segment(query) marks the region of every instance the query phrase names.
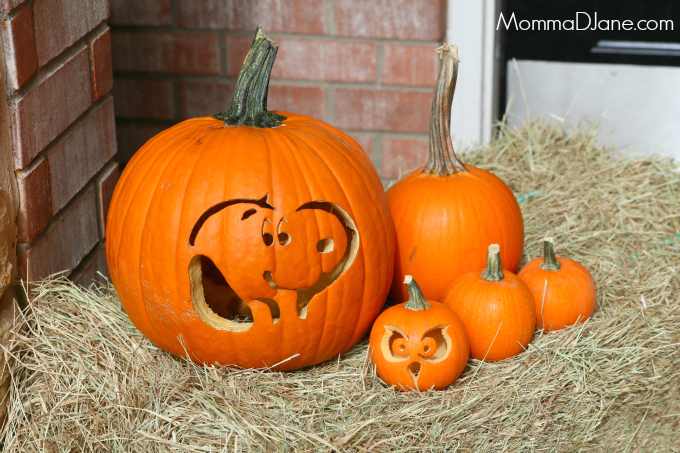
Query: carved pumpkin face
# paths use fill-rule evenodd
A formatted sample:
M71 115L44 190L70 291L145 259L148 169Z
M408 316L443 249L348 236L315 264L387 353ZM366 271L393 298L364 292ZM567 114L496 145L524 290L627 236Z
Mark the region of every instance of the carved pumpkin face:
M350 349L370 327L385 300L393 271L394 243L393 230L381 182L370 161L350 137L326 124L303 116L287 113L283 125L275 128L223 127L223 122L209 117L184 121L149 141L126 166L113 196L107 224L107 255L112 281L127 312L140 331L165 350L201 363L235 364L243 367L293 369L320 363Z
M469 356L470 346L467 334L460 318L450 309L443 304L435 301L417 300L422 294L416 297L412 295L408 302L394 306L384 311L375 322L370 338L370 351L371 359L379 376L389 385L403 391L412 390L443 389L456 380L465 367Z
M220 203L208 209L195 224L189 240L189 248L208 248L223 242L223 255L210 259L211 252L193 256L188 272L192 287L192 299L197 313L208 324L220 330L248 330L254 323L253 308L259 309L264 322L277 322L282 315L276 299L279 292L296 292L297 317L304 319L311 299L339 279L352 264L356 256L360 240L354 221L337 204L321 201L308 202L286 215L268 202L269 194L258 200L236 199ZM244 243L255 245L248 248L243 247Z

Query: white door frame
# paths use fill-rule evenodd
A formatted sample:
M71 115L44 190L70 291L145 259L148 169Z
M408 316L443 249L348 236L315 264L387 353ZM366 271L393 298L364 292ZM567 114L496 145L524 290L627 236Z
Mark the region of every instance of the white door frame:
M448 0L446 40L447 44L459 44L459 55L461 60L457 85L452 107L452 123L451 127L452 137L458 148L464 148L472 145L489 143L492 137L492 128L495 118L495 108L497 104L496 49L495 20L497 16L497 0Z

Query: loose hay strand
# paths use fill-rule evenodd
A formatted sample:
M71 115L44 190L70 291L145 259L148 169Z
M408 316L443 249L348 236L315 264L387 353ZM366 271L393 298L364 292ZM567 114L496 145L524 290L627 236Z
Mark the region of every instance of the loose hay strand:
M629 158L596 145L593 129L566 127L565 122L531 123L522 132L501 125L499 136L490 146L466 153L466 161L496 173L519 195L527 194L521 202L526 228L525 262L541 255L541 237L554 236L557 254L579 260L597 277L598 307L594 317L585 324L550 333L537 331L527 351L509 360L493 363L470 360L462 377L444 392L401 393L385 386L370 365L365 339L336 361L289 373L198 366L167 354L146 340L129 321L112 288L82 290L62 278L40 283L25 315L26 329L18 331L9 353L14 355L7 421L1 433L7 451L217 452L222 451L577 451L581 450L678 451L680 410L680 278L680 205L680 175L677 164L659 157Z

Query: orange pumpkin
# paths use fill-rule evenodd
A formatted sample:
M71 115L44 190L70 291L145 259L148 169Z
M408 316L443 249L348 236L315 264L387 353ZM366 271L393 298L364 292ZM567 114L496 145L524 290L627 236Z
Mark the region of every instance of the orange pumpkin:
M386 309L377 319L371 331L369 343L370 356L378 374L387 384L403 391L412 390L443 389L455 381L465 368L469 356L470 346L469 339L462 321L450 308L439 302L426 300L418 286L411 276L406 276L404 282L409 293L409 301Z
M463 321L470 339L471 349L471 357L478 360L497 361L511 357L525 350L533 336L536 324L536 311L532 294L526 283L516 275L502 268L498 244L494 244L488 247L487 265L485 269L467 272L456 279L447 289L442 302L453 309Z
M433 100L430 123L429 161L425 167L418 168L401 179L388 190L387 197L395 227L396 249L394 276L389 298L401 302L408 296L400 283L406 274L412 275L419 283L426 298L440 301L447 285L464 272L484 267L484 253L489 243L500 243L502 259L507 268L516 273L522 254L524 237L523 219L518 203L510 189L497 177L488 171L461 163L455 155L449 131L451 104L455 88L458 66L457 46L444 46L438 49L441 53L441 65Z
M535 299L538 327L547 331L558 330L570 325L584 322L592 316L596 308L597 301L596 288L593 278L587 269L576 261L566 258L555 258L553 238L548 237L544 239L544 257L535 259L527 263L517 275L524 280L532 291Z
M319 120L288 112L267 113L266 100L269 76L278 47L259 30L237 81L230 111L210 117L187 120L159 134L143 146L126 167L115 190L108 217L106 252L112 281L130 318L141 332L163 349L198 362L289 370L322 362L350 349L370 327L385 301L393 272L394 234L381 181L367 156L351 137Z

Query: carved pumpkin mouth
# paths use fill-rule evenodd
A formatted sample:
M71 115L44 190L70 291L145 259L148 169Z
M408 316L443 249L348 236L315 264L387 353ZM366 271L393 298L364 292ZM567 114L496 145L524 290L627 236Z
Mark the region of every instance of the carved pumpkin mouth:
M276 296L272 299L263 297L248 301L242 299L230 285L228 280L209 257L202 255L194 255L189 266L189 278L191 285L191 295L194 308L199 317L206 323L219 330L242 332L251 328L255 322L251 305L255 303L265 303L271 312L272 323L276 323L282 314ZM265 271L262 277L271 288L279 292L297 291L297 317L304 320L307 316L307 309L312 299L339 279L349 268L357 255L359 246L359 233L353 220L344 210L335 204L323 201L312 201L302 205L296 210L311 209L320 209L333 215L342 223L347 239L347 245L343 256L330 272L321 274L316 283L310 286L298 288L288 288L279 286L274 280L271 271ZM208 219L205 213L199 220L191 235L189 247L193 246L201 226ZM320 241L317 247L318 253L327 253L333 242L329 237ZM209 209L206 213L214 214L231 203L226 202ZM256 202L268 206L268 195ZM288 245L289 241L281 244Z

